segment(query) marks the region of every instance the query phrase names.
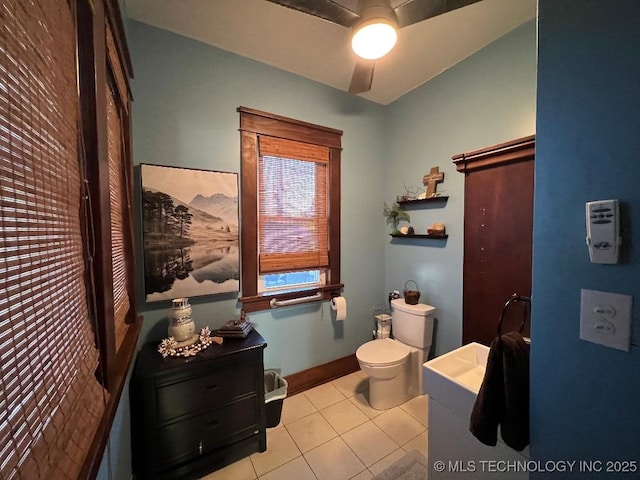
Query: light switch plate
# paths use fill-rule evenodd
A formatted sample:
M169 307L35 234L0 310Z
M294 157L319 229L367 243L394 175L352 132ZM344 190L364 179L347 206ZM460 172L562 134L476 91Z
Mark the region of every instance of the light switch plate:
M630 347L632 296L591 290L581 289L580 339L628 352Z

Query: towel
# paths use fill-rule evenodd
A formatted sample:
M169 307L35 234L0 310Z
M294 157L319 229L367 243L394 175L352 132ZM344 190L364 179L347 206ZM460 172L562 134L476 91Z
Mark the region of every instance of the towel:
M519 452L529 444L529 346L518 332L510 332L495 339L491 344L484 378L471 413L470 424L470 432L483 443L490 446L495 446L497 442L497 429L499 425L504 443Z

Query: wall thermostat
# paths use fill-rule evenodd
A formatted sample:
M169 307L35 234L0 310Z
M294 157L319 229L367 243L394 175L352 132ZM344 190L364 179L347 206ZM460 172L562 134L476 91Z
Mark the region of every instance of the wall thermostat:
M614 264L618 262L619 251L621 240L619 230L619 204L617 199L608 200L594 201L586 203L586 226L587 234L586 241L588 248L591 263Z

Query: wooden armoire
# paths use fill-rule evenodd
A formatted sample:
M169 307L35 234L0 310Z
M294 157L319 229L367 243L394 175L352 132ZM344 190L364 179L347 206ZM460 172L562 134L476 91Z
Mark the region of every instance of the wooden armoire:
M535 135L470 152L458 154L452 157L458 171L465 174L464 238L463 289L463 344L474 341L488 345L498 334L497 327L504 306L512 294L530 297L532 277L532 244ZM507 309L502 327L502 333L521 328L526 311L524 304L514 304ZM522 334L529 337L530 321L527 317Z

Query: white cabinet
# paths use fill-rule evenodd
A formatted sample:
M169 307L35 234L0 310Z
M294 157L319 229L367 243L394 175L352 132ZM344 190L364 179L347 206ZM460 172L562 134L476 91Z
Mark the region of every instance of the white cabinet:
M430 396L429 401L428 448L429 480L471 480L494 480L499 477L511 480L525 480L529 478L527 471L529 458L529 447L525 448L522 452L517 452L506 445L499 439L496 447L490 447L483 444L473 436L469 430L469 415L462 416ZM515 471L519 468L524 471Z

